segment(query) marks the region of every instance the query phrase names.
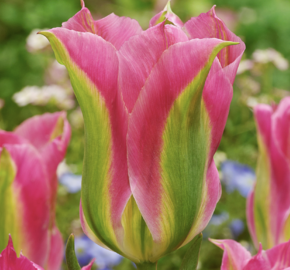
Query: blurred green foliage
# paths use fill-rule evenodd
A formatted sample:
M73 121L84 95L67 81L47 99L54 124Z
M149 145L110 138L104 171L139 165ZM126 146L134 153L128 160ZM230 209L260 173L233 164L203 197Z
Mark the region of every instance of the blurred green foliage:
M45 84L44 74L47 67L55 58L50 48L37 52L28 52L26 42L27 37L33 29L39 29L57 27L80 10L80 4L78 0L1 0L0 5L0 98L5 101L5 105L0 111L0 129L12 130L24 120L34 115L59 110L54 106L36 106L30 105L20 108L12 99L12 95L26 86L33 85L41 86ZM224 19L245 42L247 47L244 58L251 59L253 52L258 49L274 48L290 61L290 0L243 0L177 0L172 2L172 8L180 17L183 21L202 12L206 12L216 3L218 14L227 14ZM284 71L278 70L272 65L268 63L260 73L248 72L238 76L234 88L234 94L229 116L219 150L227 154L227 158L247 164L255 168L257 156L256 130L252 110L245 104L243 97L247 92L242 82L251 77L260 87L259 93L251 93L247 95L259 96L267 95L274 101L278 102L281 96L275 94L276 89L290 90L290 69ZM165 1L147 0L86 0L86 4L96 19L107 15L112 12L122 16L129 16L137 20L145 30L151 17L165 5ZM78 209L81 193L69 194L60 186L58 192L58 200L57 217L58 225L65 239L73 232L79 229L78 220ZM215 213L229 212L229 220L212 230L210 236L214 238L228 238L232 237L228 227L231 220L237 217L246 223L245 210L246 199L237 192L230 194L224 192ZM83 128L74 128L66 159L67 163L76 165L76 172L81 174L82 168L83 146ZM220 269L222 252L212 244L204 240L201 250L200 269L205 270ZM178 269L187 247L186 246L160 260L158 269ZM114 269L135 269L127 259ZM252 242L246 229L237 240Z

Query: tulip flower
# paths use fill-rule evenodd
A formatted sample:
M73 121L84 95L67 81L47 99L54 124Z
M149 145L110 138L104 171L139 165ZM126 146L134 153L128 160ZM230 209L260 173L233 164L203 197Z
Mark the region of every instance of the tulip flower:
M95 22L82 0L82 9L60 27L40 32L49 39L58 61L67 67L73 87L84 116L85 134L85 149L81 201L81 216L84 232L95 242L128 258L141 267L155 268L155 264L160 257L186 244L202 231L210 219L221 194L221 188L217 170L213 160L213 156L219 144L227 117L232 96L232 85L238 65L245 47L243 42L226 28L223 22L217 18L213 8L207 13L191 19L183 25L176 15L168 8L151 20L149 29L144 32L135 20L112 14ZM165 24L167 19L172 24Z
M33 117L25 121L12 132L0 131L0 214L0 250L4 249L8 239L8 235L11 234L14 240L14 244L17 254L22 251L24 256L30 260L48 270L58 270L62 261L63 247L63 241L60 233L55 223L55 209L57 185L56 169L58 165L64 157L70 137L70 128L65 113L61 112L60 113L48 114Z
M256 185L253 192L249 195L247 203L247 217L248 225L253 241L257 247L260 241L264 248L268 249L273 247L290 239L290 150L290 132L289 134L290 126L289 116L290 114L290 97L285 97L277 107L262 104L258 105L254 108L254 113L256 121L258 137L259 153L256 176Z
M290 270L290 241L280 244L268 250L264 251L262 250L262 246L260 243L258 254L252 257L249 251L246 250L242 245L237 242L233 240L216 240L210 239L210 241L219 247L224 250L223 258L222 261L221 270Z
M13 246L13 244L11 236L9 236L9 240L7 246L2 252L0 255L0 269L5 270L43 270L43 268L35 264L29 260L21 254L19 258L18 258Z

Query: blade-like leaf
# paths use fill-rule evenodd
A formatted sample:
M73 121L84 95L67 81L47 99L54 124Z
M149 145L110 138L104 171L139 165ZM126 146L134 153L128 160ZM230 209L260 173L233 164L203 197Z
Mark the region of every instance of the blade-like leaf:
M74 248L74 236L75 235L71 234L68 239L66 247L66 259L68 270L81 270L81 268L77 260Z
M198 263L198 259L201 245L202 239L202 233L201 233L198 235L191 241L190 246L187 251L183 259L182 264L180 268L180 270L195 270L197 267Z

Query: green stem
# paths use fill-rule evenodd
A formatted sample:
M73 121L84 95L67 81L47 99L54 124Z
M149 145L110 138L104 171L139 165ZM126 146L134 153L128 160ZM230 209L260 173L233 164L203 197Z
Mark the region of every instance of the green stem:
M138 270L157 270L157 262L155 263L146 263L136 264Z

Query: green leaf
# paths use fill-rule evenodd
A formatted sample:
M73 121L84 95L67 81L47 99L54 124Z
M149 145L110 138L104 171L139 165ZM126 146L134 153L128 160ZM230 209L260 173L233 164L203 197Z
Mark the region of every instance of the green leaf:
M68 270L81 270L81 268L77 260L74 248L74 236L75 235L71 234L68 239L66 247L66 259Z
M183 259L182 264L180 268L180 270L196 270L198 263L198 259L201 245L202 239L202 233L201 233L195 237L190 243L190 246L185 255Z

